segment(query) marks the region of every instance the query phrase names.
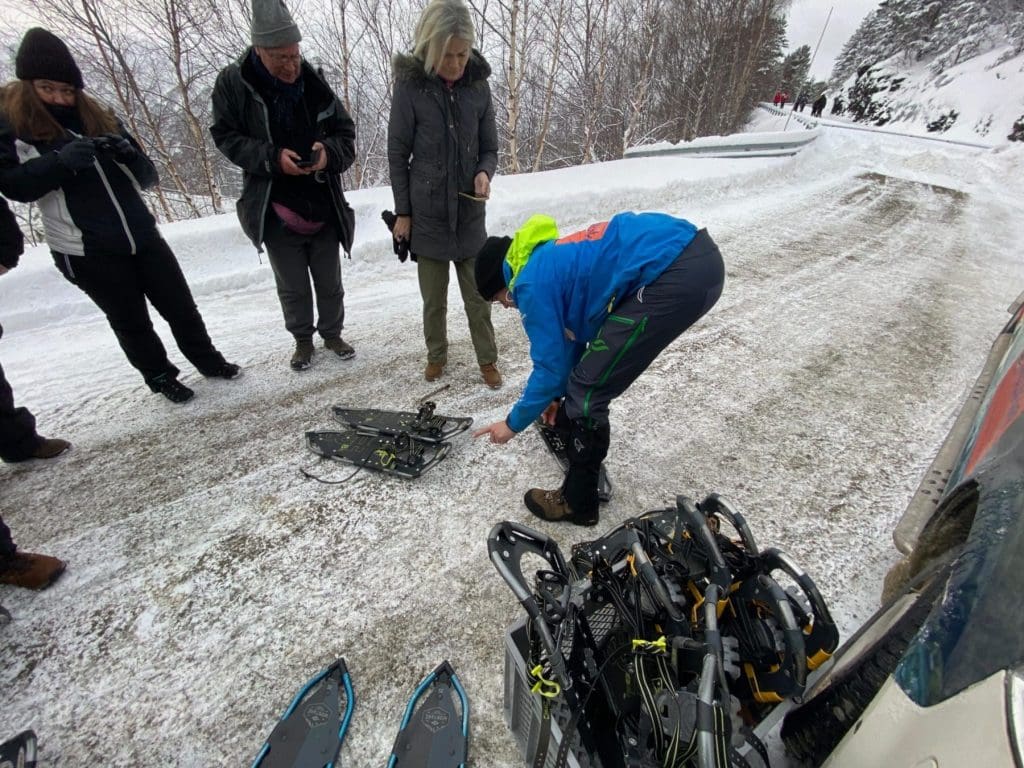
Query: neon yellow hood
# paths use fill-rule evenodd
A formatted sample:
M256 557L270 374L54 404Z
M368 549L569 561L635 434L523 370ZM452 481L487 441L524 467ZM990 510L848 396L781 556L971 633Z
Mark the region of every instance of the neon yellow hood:
M511 268L511 278L507 288L512 289L520 271L527 263L534 249L539 245L559 237L555 221L552 217L542 214L534 214L516 231L506 256L506 260Z

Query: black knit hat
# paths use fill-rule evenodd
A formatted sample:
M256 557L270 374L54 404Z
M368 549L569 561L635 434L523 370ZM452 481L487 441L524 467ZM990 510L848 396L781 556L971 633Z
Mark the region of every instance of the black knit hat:
M513 240L508 237L489 237L477 255L475 266L475 277L478 293L487 301L491 301L498 292L506 286L503 268L505 258Z
M15 58L15 76L21 80L45 79L72 85L79 89L85 88L81 73L66 44L58 37L46 29L36 27L27 31L22 40Z

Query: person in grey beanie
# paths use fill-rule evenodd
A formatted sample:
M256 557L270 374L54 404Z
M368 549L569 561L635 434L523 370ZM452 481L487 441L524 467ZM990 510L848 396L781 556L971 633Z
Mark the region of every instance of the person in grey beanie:
M324 341L324 347L343 359L351 359L356 352L341 336L345 318L340 249L350 255L354 234L354 213L345 198L340 175L353 164L355 131L353 120L321 74L302 58L300 51L301 32L282 0L253 0L251 47L219 73L212 96L213 123L209 130L218 149L243 171L243 186L236 210L243 230L259 251L266 245L287 330L296 340L290 364L293 371L309 368L314 354L313 335L318 332ZM314 293L318 317L314 323Z

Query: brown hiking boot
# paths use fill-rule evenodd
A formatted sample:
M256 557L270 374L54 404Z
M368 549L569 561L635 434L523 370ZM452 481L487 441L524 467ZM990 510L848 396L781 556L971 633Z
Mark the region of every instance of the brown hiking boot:
M324 340L324 347L333 352L339 357L344 360L350 359L355 356L355 352L354 348L340 337L329 338Z
M502 385L503 381L500 373L495 364L491 363L480 366L482 377L486 385L492 389L499 389Z
M0 562L0 583L32 589L41 590L51 585L60 575L64 570L66 565L63 561L50 556L18 551L9 559Z
M312 358L314 354L314 346L311 339L296 339L296 347L290 362L290 367L294 370L298 371L310 368Z
M587 527L596 525L598 521L598 515L584 516L577 515L571 510L560 489L551 490L535 489L528 490L524 497L524 502L530 512L539 518L551 522L567 522Z
M41 459L49 459L57 457L72 447L70 442L62 439L40 437L40 443L32 455L32 458Z
M445 363L428 362L424 372L425 381L432 382L438 380L442 375Z

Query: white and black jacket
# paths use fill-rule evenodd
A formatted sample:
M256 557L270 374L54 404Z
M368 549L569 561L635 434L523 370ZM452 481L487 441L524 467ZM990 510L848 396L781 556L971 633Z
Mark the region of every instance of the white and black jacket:
M82 256L107 253L117 255L133 254L160 237L155 220L141 196L141 190L154 186L158 180L157 171L133 137L119 124L120 131L138 150L137 156L127 164L117 162L109 151L98 151L91 168L75 172L67 169L58 159L56 151L74 139L74 135L52 141L42 141L16 136L8 122L0 114L0 193L13 200L37 203L42 217L48 245L54 252Z

